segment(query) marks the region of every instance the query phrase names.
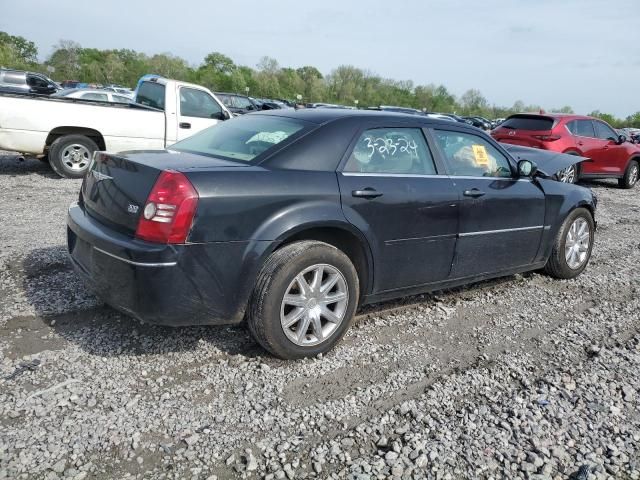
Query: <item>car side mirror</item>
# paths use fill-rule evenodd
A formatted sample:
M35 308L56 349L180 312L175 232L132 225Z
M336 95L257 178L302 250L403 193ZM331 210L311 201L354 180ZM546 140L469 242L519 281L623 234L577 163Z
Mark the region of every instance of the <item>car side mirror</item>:
M521 177L533 177L537 171L537 167L535 163L529 160L523 159L518 162L518 175Z
M617 140L617 144L620 145L626 142L627 141L627 137L625 135L621 134L622 135L619 135Z
M230 117L230 113L225 110L223 110L218 113L216 113L212 114L212 118L216 118L223 121L228 120Z

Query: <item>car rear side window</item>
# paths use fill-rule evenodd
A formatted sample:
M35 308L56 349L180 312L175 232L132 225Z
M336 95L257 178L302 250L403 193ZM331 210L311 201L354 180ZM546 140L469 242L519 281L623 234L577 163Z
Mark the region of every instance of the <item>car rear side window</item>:
M312 124L302 121L289 118L261 115L249 115L232 119L211 127L173 145L171 150L208 155L219 158L248 162L271 149L289 138L303 133L311 128Z
M575 120L575 135L585 137L589 137L594 138L595 134L593 124L591 120Z
M344 172L395 174L427 174L432 175L437 174L433 158L424 138L422 131L418 128L379 128L364 131L360 136L344 168Z
M136 98L136 103L159 109L164 110L165 106L165 86L154 82L145 81L139 87Z
M514 116L506 119L500 126L505 128L521 130L542 131L552 130L554 123L554 119L549 117L528 115L528 116L523 115L521 116Z
M508 159L486 140L476 135L454 131L440 130L435 130L434 135L443 153L451 175L456 176L491 177L512 177L512 172Z

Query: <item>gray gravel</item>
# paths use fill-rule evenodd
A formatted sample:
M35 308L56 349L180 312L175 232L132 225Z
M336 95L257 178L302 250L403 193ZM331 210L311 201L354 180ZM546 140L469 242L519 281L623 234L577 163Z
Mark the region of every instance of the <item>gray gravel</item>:
M270 479L331 478L373 479L378 478L492 478L567 479L640 478L640 190L624 191L605 181L591 184L600 197L599 230L593 259L585 274L573 281L559 281L534 273L410 299L402 309L397 302L365 309L340 346L323 358L284 363L265 354L242 327L170 328L143 325L110 309L83 290L65 255L65 212L76 197L80 181L59 179L37 160L18 161L15 157L0 155L0 478L90 479L129 478L263 478Z

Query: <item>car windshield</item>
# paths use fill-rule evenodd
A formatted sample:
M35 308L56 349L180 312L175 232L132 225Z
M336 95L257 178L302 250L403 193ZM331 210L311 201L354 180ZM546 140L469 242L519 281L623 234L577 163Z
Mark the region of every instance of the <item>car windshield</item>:
M248 162L290 137L308 130L312 126L307 122L286 118L262 115L252 115L248 116L235 118L209 128L173 145L170 150L181 151L208 155L220 158Z

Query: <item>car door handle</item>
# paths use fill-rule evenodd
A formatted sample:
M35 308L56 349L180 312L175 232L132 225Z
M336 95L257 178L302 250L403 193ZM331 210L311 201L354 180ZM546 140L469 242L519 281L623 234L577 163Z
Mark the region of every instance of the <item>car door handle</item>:
M353 190L352 192L352 196L354 197L367 198L375 198L379 197L383 195L383 193L379 192L372 188L368 187L361 190Z
M604 150L608 150L609 148L609 146L605 145L603 148Z
M581 141L580 141L576 143L578 144L576 145L582 146L585 144Z
M485 192L481 191L476 188L474 188L470 190L464 190L463 195L468 197L477 198L485 195Z
M191 128L191 124L186 122L181 122L180 124L179 122L179 127L183 129L189 129Z

